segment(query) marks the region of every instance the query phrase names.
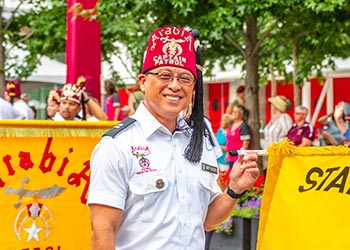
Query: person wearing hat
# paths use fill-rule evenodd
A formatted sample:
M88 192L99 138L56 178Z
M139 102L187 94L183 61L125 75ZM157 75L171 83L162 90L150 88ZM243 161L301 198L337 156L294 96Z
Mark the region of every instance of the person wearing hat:
M17 80L12 82L8 82L6 85L5 94L5 100L9 102L13 105L13 108L23 115L25 120L30 120L34 119L34 113L32 109L27 105L27 103L22 100L20 96L21 96L20 84Z
M49 91L49 94L47 98L46 110L47 118L48 119L52 120L52 119L58 111L62 92L62 89L53 89Z
M199 43L193 36L199 37L198 30L190 32L184 29L175 27L165 27L155 30L150 37L143 67L138 79L146 98L140 104L134 114L119 124L104 136L94 149L90 161L91 172L88 198L92 227L92 249L121 249L125 250L150 249L204 249L205 241L205 230L210 231L229 216L237 201L247 188L253 185L259 174L256 154L252 153L246 155L237 161L235 171L232 171L229 189L223 193L217 182L218 173L217 156L222 152L215 152L214 140L204 116L203 105L203 87L202 66ZM180 113L193 102L191 116L184 120Z
M57 121L61 121L72 120L79 121L83 120L92 121L96 121L96 118L88 119L86 115L86 110L84 104L88 106L89 112L99 120L98 118L105 118L106 116L101 107L94 101L90 99L85 91L83 91L83 85L81 84L81 80L78 79L77 83L73 84L69 83L65 84L63 88L61 93L58 111L51 120ZM78 115L83 107L83 118Z
M294 117L294 123L287 133L287 138L295 144L293 145L300 147L311 146L315 136L314 130L310 123L306 121L306 118L308 114L308 108L304 106L297 106L296 108L295 106Z
M280 142L285 139L287 134L293 123L291 118L286 112L290 107L291 103L289 99L282 95L280 95L273 97L267 99L271 104L272 115L271 119L265 127L264 130L264 148L267 149L269 145L273 142Z

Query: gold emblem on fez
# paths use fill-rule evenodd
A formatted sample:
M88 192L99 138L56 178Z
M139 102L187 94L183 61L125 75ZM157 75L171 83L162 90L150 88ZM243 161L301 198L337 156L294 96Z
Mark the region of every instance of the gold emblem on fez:
M171 56L178 56L182 54L182 48L179 44L179 42L184 42L184 41L180 39L178 40L172 39L168 39L168 43L167 43L164 45L162 50L164 54L167 54Z

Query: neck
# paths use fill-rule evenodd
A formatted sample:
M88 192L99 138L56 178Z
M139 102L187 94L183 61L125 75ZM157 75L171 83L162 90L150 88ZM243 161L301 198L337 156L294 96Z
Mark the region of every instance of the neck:
M304 124L306 122L304 121L300 121L295 123L299 126L300 126Z

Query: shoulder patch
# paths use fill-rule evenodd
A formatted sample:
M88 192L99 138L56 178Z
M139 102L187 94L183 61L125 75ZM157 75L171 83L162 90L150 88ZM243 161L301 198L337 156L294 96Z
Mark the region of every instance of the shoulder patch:
M120 132L135 122L136 122L136 120L132 118L129 117L123 120L114 127L108 131L103 135L103 137L106 136L114 137Z

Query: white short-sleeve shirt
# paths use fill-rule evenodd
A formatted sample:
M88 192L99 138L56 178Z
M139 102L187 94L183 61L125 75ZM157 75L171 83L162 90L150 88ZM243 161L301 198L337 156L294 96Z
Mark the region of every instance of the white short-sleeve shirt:
M184 151L190 139L191 130L179 116L177 130L172 134L151 115L142 103L133 117L137 121L113 137L104 137L95 148L91 157L91 176L88 200L88 204L102 204L118 208L123 210L123 218L116 241L116 249L125 250L189 249L187 250L204 249L205 240L203 224L209 205L221 191L217 183L218 171L216 154L208 139L204 139L202 159L199 163L190 163L184 156Z

